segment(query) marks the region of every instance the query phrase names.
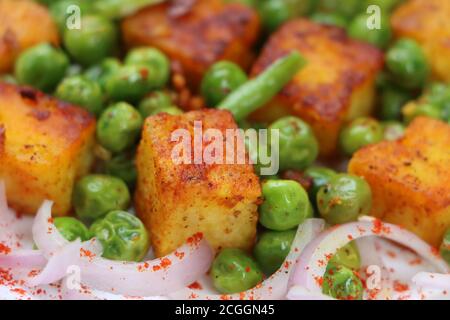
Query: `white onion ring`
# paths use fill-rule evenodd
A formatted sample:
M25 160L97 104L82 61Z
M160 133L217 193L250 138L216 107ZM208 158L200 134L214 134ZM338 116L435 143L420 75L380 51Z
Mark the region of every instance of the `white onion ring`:
M47 261L42 254L42 252L38 250L17 250L4 255L0 255L0 267L17 268L43 268L47 262Z
M299 286L294 286L289 289L287 296L286 296L288 300L336 300L331 297L323 294L321 293L313 293L309 290L303 287Z
M439 256L434 249L414 234L404 229L394 225L382 222L378 219L370 222L365 221L350 223L344 225L336 226L326 231L307 246L301 255L290 282L293 285L297 285L302 286L314 293L321 293L321 281L325 272L329 259L335 254L337 250L349 242L363 237L372 236L380 236L401 244L415 251L420 255L429 261L440 271L445 273L449 273L449 268L445 262Z
M220 295L205 293L197 290L186 288L180 291L167 295L173 299L187 299L210 300L277 300L285 298L288 290L288 280L298 257L308 243L318 235L323 229L325 224L323 220L319 219L308 219L298 227L296 235L291 246L290 251L282 265L276 272L256 287L241 293L235 294Z
M419 287L424 288L450 290L450 274L429 273L427 272L420 272L413 277L412 282Z

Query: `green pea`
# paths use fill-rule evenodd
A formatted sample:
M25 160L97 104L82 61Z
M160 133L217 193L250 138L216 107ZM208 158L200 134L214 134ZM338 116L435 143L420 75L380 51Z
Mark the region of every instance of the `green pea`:
M43 43L25 50L18 58L15 65L15 78L22 84L30 85L46 92L51 92L64 76L69 64L69 60L63 52L47 43Z
M399 120L402 115L402 109L405 104L409 101L413 99L413 96L408 92L400 88L390 86L383 89L381 96L381 108L379 114L381 119L386 120Z
M362 300L363 296L364 288L360 278L359 279L352 269L342 266L329 265L323 279L322 292L336 299L345 300Z
M101 63L94 65L90 67L84 72L84 76L88 79L99 83L102 89L105 89L106 83L110 76L115 73L120 69L121 65L120 61L116 58L105 58Z
M307 123L300 119L292 116L288 116L280 119L273 123L269 127L269 134L273 130L279 130L279 154L280 168L281 170L292 169L303 170L314 162L318 156L319 146L316 138L311 128Z
M368 14L360 14L353 19L349 26L348 31L349 36L356 39L367 42L373 45L382 49L386 48L389 43L392 36L392 32L388 16L382 16L380 22L380 28L374 28L372 29L368 27L368 19L370 18Z
M333 13L321 12L317 12L310 17L310 19L318 23L322 24L335 26L343 28L347 28L347 22L345 18L337 14Z
M169 93L165 91L154 91L141 101L138 107L139 111L144 119L147 117L154 114L155 110L166 107L172 107L173 103L172 99Z
M423 86L429 75L429 68L427 60L424 53L419 45L414 40L408 39L400 39L387 51L386 58L386 65L393 78L399 86L408 89L413 89L420 88Z
M105 90L110 98L115 101L125 101L133 103L140 100L151 90L150 71L145 65L127 65L125 66L121 66L117 71L112 73L106 80L105 85Z
M402 123L394 121L383 122L382 124L384 132L384 139L388 141L394 141L402 137L403 137L405 131L405 127Z
M96 219L106 215L109 211L126 209L129 205L130 201L130 195L126 184L121 180L115 177L104 175L94 174L83 177L75 184L72 201L77 215L83 219Z
M312 180L312 185L309 191L309 196L311 201L315 204L316 200L317 194L320 188L328 183L332 177L336 176L337 173L333 170L328 168L322 167L311 167L304 171L304 175Z
M147 253L149 248L149 235L143 223L135 216L125 211L116 210L108 213L105 217L94 222L90 228L91 234L95 236L101 243L103 247L103 257L111 260L128 261L141 261Z
M64 101L72 103L80 106L84 108L95 115L99 115L103 107L103 96L101 88L99 84L85 78L81 76L72 76L64 79L59 85L56 90L56 97Z
M54 223L56 227L61 234L66 240L71 241L78 239L82 241L88 241L91 237L89 231L85 225L80 221L72 217L58 217L54 219Z
M428 103L436 106L442 109L442 117L445 121L445 119L450 120L450 85L442 83L433 83L427 89L424 95L424 100Z
M317 9L320 11L329 12L333 12L347 18L351 18L356 14L362 11L362 9L365 9L363 1L359 0L315 0L317 3Z
M263 280L263 274L256 262L242 250L238 249L223 249L216 257L212 265L210 273L214 287L221 293L225 293L230 294L245 291L254 287Z
M448 229L445 234L443 240L443 241L440 247L440 253L444 260L450 265L450 229Z
M123 153L113 156L110 160L106 161L105 166L105 172L110 175L117 177L124 181L130 188L134 187L137 177L137 172L136 167L134 161L135 161L134 156L134 152L126 152L128 153Z
M118 46L118 35L115 24L102 16L94 15L82 15L81 20L82 29L66 29L64 33L64 44L67 50L76 61L83 65L89 66L98 63L108 56L112 55Z
M330 266L336 265L340 265L348 268L354 270L358 270L361 266L361 261L359 251L355 242L356 241L352 241L337 251L330 260L329 263Z
M320 214L329 224L340 224L356 220L360 215L367 215L370 211L372 203L372 197L371 188L365 180L359 177L346 174L338 174L329 181L325 186L321 187L317 195L317 206Z
M65 74L65 78L76 76L78 76L82 74L83 70L81 66L77 64L71 64L67 69Z
M347 155L351 155L355 152L363 147L368 145L377 143L383 140L383 129L379 122L374 119L368 118L358 118L352 122L341 131L339 138L339 143L342 151Z
M270 275L279 269L289 252L297 230L289 230L287 231L266 231L261 234L257 243L254 249L254 257L265 274Z
M289 180L267 180L262 183L262 192L264 200L263 204L259 207L260 215L260 223L268 229L279 231L285 231L294 228L303 222L310 214L310 204L307 193L298 182Z
M232 92L243 84L248 80L247 76L243 70L237 64L227 61L220 61L211 66L202 79L201 88L201 92L208 106L214 107L222 101Z
M97 124L97 137L99 142L103 147L112 152L118 153L134 146L139 136L143 121L139 112L129 104L122 102L108 107L101 115Z
M263 27L266 31L273 32L280 26L284 23L294 18L308 13L311 11L312 5L311 1L299 0L266 0L264 1L257 1L256 7L260 16Z
M130 51L125 59L125 64L130 65L141 65L146 66L149 70L149 80L151 89L160 89L164 87L167 83L169 79L170 75L170 61L165 54L164 54L159 50L155 48L138 48Z
M62 35L67 28L67 22L69 21L70 17L74 15L74 11L71 8L75 6L80 9L81 16L93 13L93 9L90 0L59 0L53 1L49 0L53 3L49 3L50 7L50 13L53 19L58 27Z
M438 106L426 103L424 104L413 104L409 105L403 109L403 111L404 119L407 124L411 122L417 117L422 116L436 119L443 120L443 110Z

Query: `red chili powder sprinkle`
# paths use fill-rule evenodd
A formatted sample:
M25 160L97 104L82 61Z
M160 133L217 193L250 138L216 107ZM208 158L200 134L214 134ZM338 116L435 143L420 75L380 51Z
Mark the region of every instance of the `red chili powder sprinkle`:
M406 284L404 284L398 281L395 281L394 284L394 290L398 292L403 292L408 290L409 288L410 287Z
M54 222L54 221L53 217L49 217L51 218L48 218L47 222L48 220L48 223L53 224Z
M387 251L388 256L390 256L392 258L396 258L396 256L397 256L395 252L391 251Z
M418 258L415 259L410 261L409 260L409 265L414 266L414 265L418 265L422 263L422 259Z
M196 282L194 282L188 286L188 288L197 290L201 290L202 289L202 285L201 287L200 283Z
M230 297L227 295L221 295L220 298L222 300L230 300Z
M251 270L252 269L248 266L247 267L246 265L245 272L249 273Z
M290 264L289 260L288 262L287 260L284 264L284 266L287 270L289 268Z
M153 271L157 271L161 269L161 267L157 265L156 265L152 267Z
M174 255L181 260L182 258L183 260L183 258L185 254L186 253L182 252L175 251Z
M199 296L197 294L193 293L192 292L188 298L189 299L195 299Z
M11 252L11 248L10 248L7 246L1 243L0 244L0 253L7 255L8 254Z
M26 293L27 292L23 289L19 288L16 288L9 290L16 293L19 293L21 295L25 295Z
M239 296L240 296L240 300L245 300L245 294L246 296L245 292L241 292Z
M353 239L352 235L347 235L347 237L349 240L353 240Z
M319 286L322 286L323 285L323 281L324 281L323 277L316 276L314 277L316 282Z
M381 232L382 228L382 224L381 220L377 219L376 218L373 222L373 226L372 231L373 232L376 234L382 233Z
M193 244L195 245L199 243L203 238L203 233L199 232L193 235L193 236L188 238L187 241L188 244Z
M39 274L39 270L32 270L28 273L28 277L34 277L38 275Z
M434 247L431 247L431 253L435 256L439 256L440 254L438 249Z
M94 258L96 255L90 251L82 248L80 248L80 257L88 257L90 259Z
M160 265L162 268L166 268L168 267L172 264L170 259L167 258L163 258L161 261Z
M325 262L322 260L318 260L318 266L321 267L325 265Z

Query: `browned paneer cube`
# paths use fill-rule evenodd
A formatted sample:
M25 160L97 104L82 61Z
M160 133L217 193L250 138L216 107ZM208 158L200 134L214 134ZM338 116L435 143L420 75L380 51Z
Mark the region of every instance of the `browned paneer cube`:
M427 57L435 78L443 81L450 82L450 1L446 0L409 0L399 6L393 14L391 20L394 33L397 38L407 37L416 40L422 48Z
M373 193L372 209L371 214L386 221L400 225L412 231L434 246L440 245L444 233L450 226L450 126L443 122L429 118L422 117L415 120L407 129L404 137L396 141L390 142L384 142L361 149L353 157L349 166L349 171L359 176L363 176L370 185Z
M225 159L213 164L205 158L196 162L188 161L180 163L172 156L178 154L177 148L182 142L172 137L177 131L184 128L190 137L184 140L191 144L186 149L194 158L194 125L200 124L204 133L207 134L208 129L215 129L225 137L227 128L235 130L237 126L230 112L210 109L190 112L180 115L174 116L163 113L146 119L137 155L138 182L135 197L136 210L150 232L153 247L157 256L166 255L184 243L188 237L201 231L213 248L217 250L228 247L248 250L254 245L258 216L257 210L261 195L259 180L255 173L252 165L247 161L243 164L226 164ZM208 142L204 140L201 149L206 153ZM226 157L226 150L222 157Z
M9 205L21 213L34 214L45 199L54 201L53 214L58 215L64 215L70 212L72 191L74 182L77 177L87 172L91 165L93 160L92 148L94 143L95 129L95 119L83 109L59 101L33 89L0 83L0 179L5 181L8 201Z
M11 71L15 60L22 51L39 43L44 42L48 42L57 45L59 42L58 30L47 9L42 5L30 0L0 0L0 73Z
M369 45L348 38L344 30L339 28L314 23L305 19L298 19L287 23L272 35L253 67L252 74L257 75L279 58L294 50L298 51L307 59L307 64L269 104L253 114L252 118L257 121L270 122L287 115L295 115L307 121L312 127L319 141L321 155L330 156L336 151L338 135L340 130L344 123L360 116L368 115L372 109L375 94L374 81L378 72L383 66L383 55L379 50Z
M221 0L196 0L191 7L183 8L183 1L168 1L159 5L149 7L125 19L122 24L124 40L129 47L144 46L153 46L162 50L173 60L181 63L184 72L192 84L198 84L207 68L218 60L231 60L245 68L250 65L253 55L251 49L257 39L260 25L257 13L249 7L235 3L225 3Z

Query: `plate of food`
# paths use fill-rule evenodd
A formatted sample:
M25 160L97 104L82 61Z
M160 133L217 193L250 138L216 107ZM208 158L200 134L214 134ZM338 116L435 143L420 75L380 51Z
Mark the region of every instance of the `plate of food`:
M450 71L450 3L442 0L363 0L359 1L307 0L94 0L0 0L0 300L448 300L450 296Z

